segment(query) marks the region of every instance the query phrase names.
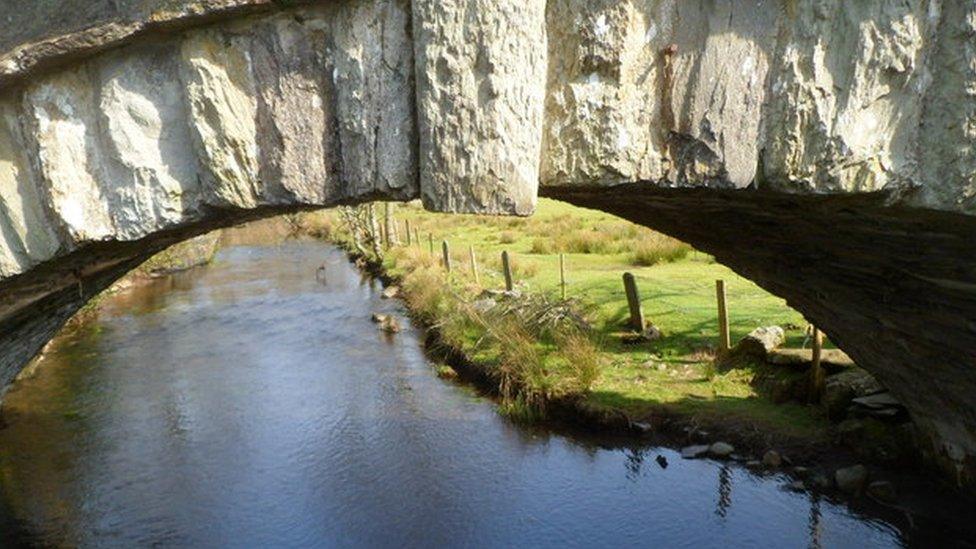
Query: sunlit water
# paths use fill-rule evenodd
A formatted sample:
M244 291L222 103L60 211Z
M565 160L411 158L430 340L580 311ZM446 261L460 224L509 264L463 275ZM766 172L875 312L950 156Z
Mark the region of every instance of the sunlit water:
M743 469L709 461L684 461L670 449L618 449L515 426L499 416L493 404L467 388L438 379L422 350L418 329L386 337L369 320L374 310L404 315L399 303L380 299L380 288L358 274L339 251L319 243L293 242L276 247L240 246L223 250L214 265L112 297L100 319L58 339L34 377L20 381L4 402L7 427L0 430L0 525L6 545L266 547L351 546L521 546L854 547L899 545L898 532L883 523L853 516L846 508L783 489L784 478L756 478ZM656 455L666 456L669 467L658 466Z

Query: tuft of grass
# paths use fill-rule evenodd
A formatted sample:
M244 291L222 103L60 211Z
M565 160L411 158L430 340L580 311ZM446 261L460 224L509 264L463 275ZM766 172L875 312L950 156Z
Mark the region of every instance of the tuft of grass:
M646 236L637 242L631 255L631 264L635 266L649 267L662 263L668 263L682 260L686 258L692 250L690 246L677 240L657 233L654 233Z
M498 234L498 241L502 244L511 244L516 242L518 238L513 231L504 231Z

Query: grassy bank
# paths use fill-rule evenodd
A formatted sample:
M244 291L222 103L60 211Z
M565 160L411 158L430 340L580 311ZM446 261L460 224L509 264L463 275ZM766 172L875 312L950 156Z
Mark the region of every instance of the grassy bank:
M805 321L782 301L687 245L609 215L542 199L537 215L526 219L433 214L414 206L398 207L396 217L402 242L405 220L422 235L420 245L392 247L384 253L383 264L386 272L402 281L404 296L413 313L442 332L444 341L495 376L508 406L518 413L542 414L548 400L571 399L587 409L623 413L637 421L666 418L720 430L731 428L753 437L814 441L824 437L827 425L818 408L794 404L774 404L752 385L760 366L717 374L713 365L718 334L714 280L723 279L727 282L733 342L758 326L775 324L786 328L788 346L799 346L804 338ZM633 272L640 288L645 314L663 333L659 340L629 345L628 310L621 280L623 272ZM525 297L515 300L498 299L498 305L488 310L482 290L504 288L499 256L504 249L512 255L517 286ZM309 221L319 232L349 243L349 231L334 212L311 215ZM446 277L440 260L442 239L449 241L455 272ZM559 253L566 254L568 303L560 299ZM473 248L480 264L480 284L476 284L470 270L469 248ZM430 254L430 236L434 242L434 254Z

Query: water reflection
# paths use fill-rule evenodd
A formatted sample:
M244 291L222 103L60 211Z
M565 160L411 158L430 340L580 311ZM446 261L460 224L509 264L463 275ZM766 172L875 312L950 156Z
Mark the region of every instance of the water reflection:
M895 546L898 534L885 524L853 516L844 508L781 489L783 479L754 477L744 470L707 461L688 461L666 448L609 448L601 440L568 438L539 428L517 428L498 416L492 404L464 387L444 383L434 375L419 345L420 334L410 328L392 339L369 322L372 311L403 315L397 303L379 299L380 287L351 268L339 252L317 243L293 242L278 247L240 246L223 250L212 267L157 282L111 299L102 319L59 339L35 377L21 381L6 399L3 412L9 427L0 430L0 521L7 543L28 541L57 546L168 545L193 546L617 546L621 545L756 546Z

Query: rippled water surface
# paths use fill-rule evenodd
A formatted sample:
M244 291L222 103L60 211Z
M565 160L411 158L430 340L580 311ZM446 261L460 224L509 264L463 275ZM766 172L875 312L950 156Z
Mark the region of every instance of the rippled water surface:
M318 243L292 242L277 246L235 246L222 251L213 265L112 297L100 318L58 339L34 376L19 382L5 400L6 427L0 430L0 525L5 545L302 547L309 546L680 546L851 547L899 545L898 534L885 524L856 517L842 507L783 489L784 479L755 477L742 469L707 461L683 461L669 449L617 449L514 426L499 416L491 403L466 388L437 379L422 351L419 332L411 328L393 338L380 334L369 318L374 310L403 315L398 303L380 299L380 288L360 276L336 249ZM653 460L660 453L671 463L665 470Z

